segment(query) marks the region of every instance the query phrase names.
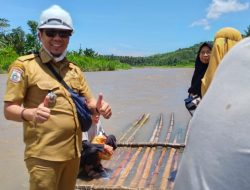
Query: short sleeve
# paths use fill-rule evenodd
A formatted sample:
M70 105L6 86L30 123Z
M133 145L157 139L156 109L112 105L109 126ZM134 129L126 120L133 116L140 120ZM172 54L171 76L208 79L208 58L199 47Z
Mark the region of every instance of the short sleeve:
M22 104L23 100L25 96L27 83L25 75L25 68L23 64L23 62L17 60L11 65L9 70L8 72L8 76L7 80L6 89L4 97L4 101L14 102L20 104Z

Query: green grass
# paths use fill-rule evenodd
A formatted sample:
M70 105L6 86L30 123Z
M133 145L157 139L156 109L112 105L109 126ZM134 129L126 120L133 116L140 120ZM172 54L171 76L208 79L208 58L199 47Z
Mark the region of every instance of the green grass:
M84 71L112 71L120 69L130 69L131 67L130 65L122 63L118 61L108 60L104 58L98 57L93 57L81 56L74 54L69 54L67 57L68 59L77 65Z
M76 53L71 53L71 52L67 54L67 58L74 63L80 67L82 71L88 72L89 71L105 71L124 70L131 69L132 67L132 66L128 64L122 63L120 61L116 60L110 60L104 57L93 57L81 56ZM10 47L6 47L4 48L0 48L0 73L6 73L11 63L18 58L19 55L11 48ZM194 63L188 62L186 63L180 63L168 65L160 65L162 66L152 64L150 65L143 65L137 66L139 65L133 66L134 69L135 68L153 67L166 68L192 68L194 67Z
M111 71L121 69L130 69L131 67L130 65L122 63L118 61L111 61L104 58L96 57L79 56L79 55L71 53L70 52L67 56L68 59L77 65L84 71ZM6 73L9 67L19 56L13 49L9 47L4 47L6 48L0 48L0 73Z
M6 48L1 48L0 51L0 73L3 73L7 71L10 65L11 64L17 59L18 55L13 49L9 47L4 47Z

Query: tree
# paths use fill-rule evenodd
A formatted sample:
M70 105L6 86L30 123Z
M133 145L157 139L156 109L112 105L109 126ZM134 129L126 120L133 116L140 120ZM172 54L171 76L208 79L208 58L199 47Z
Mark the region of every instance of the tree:
M27 34L26 33L26 37L24 51L23 53L26 54L31 52L35 52L39 51L39 50L41 47L40 43L37 36L38 36L37 32L37 28L38 24L36 21L29 20L27 23L27 25L31 28L29 29L31 33Z
M7 28L10 26L7 19L1 18L0 19L0 48L2 48L7 47L5 46L12 47L16 52L16 53L20 55L25 54L32 52L38 51L41 47L39 41L37 37L37 30L38 22L29 20L27 23L29 27L30 33L26 34L25 33L20 26L11 30L11 32L7 32Z
M94 57L98 55L98 53L97 53L91 48L86 48L83 52L85 56L92 57Z
M0 32L4 32L6 28L7 28L11 25L9 25L9 21L8 20L4 18L0 18Z
M21 27L17 27L19 28L12 29L12 31L10 33L6 34L5 39L6 37L7 43L8 45L12 47L13 47L13 48L16 52L18 54L22 54L24 49L25 39L25 33L22 29Z
M0 18L0 48L1 48L5 47L6 43L5 34L6 30L10 25L9 26L9 22L8 20L4 18Z
M250 36L250 24L244 32L246 33L242 35L244 36L242 37L246 37Z

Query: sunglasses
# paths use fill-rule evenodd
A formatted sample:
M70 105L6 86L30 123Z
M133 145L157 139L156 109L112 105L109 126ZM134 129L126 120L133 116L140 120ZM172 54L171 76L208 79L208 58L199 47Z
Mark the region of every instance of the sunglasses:
M72 31L68 30L44 30L45 33L47 37L52 37L52 38L56 36L58 33L59 37L64 38L68 38L70 35L71 37Z

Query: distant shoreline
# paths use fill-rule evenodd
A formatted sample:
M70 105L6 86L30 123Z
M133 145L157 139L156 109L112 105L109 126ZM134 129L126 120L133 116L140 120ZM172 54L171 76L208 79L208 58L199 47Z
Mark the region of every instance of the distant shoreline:
M167 68L171 69L182 68L191 68L191 69L195 67L193 65L181 66L169 66L165 65L167 66L132 66L132 67L128 69L124 69L110 70L112 71L125 70L134 69L138 69L142 68L140 69L147 68ZM0 74L8 74L7 70L3 70L5 71L0 71ZM102 70L98 70L99 71L93 70L91 71L82 71L85 72L102 72L102 71ZM108 70L103 70L103 71L106 71Z

